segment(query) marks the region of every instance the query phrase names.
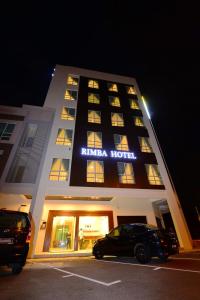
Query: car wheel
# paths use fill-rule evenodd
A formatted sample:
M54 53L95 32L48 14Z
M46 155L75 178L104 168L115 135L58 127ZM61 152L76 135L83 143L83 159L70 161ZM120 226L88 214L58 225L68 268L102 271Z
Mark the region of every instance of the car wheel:
M12 273L15 274L19 274L22 270L22 265L19 263L16 263L12 264Z
M149 247L144 245L145 244L138 244L137 246L136 244L135 250L135 254L136 258L138 261L139 262L145 264L143 263L148 263L151 259Z
M96 249L94 255L96 259L102 259L103 258L103 254L101 250L100 249Z
M160 255L159 258L161 262L167 262L168 261L168 257L170 256L166 255Z

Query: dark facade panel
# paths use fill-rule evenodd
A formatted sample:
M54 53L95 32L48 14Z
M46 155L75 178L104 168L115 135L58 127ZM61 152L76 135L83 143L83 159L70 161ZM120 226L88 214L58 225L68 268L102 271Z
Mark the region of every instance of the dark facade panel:
M146 216L117 216L118 225L126 224L131 223L142 223L147 224L147 220Z
M123 188L156 189L164 189L164 186L155 186L149 184L146 173L145 164L157 164L156 156L152 153L141 153L138 136L143 136L148 137L148 131L143 127L138 127L134 125L133 116L138 115L142 116L141 110L134 110L130 108L129 102L129 98L137 97L134 95L130 97L126 94L126 89L124 85L118 84L119 93L109 92L107 88L107 82L102 80L98 80L99 84L99 89L94 89L88 88L88 78L82 77L81 76L79 86L79 99L77 107L77 114L74 141L72 162L70 184L72 186L79 186ZM128 140L129 147L129 151L134 152L137 159L135 160L123 159L112 159L108 157L91 157L81 156L81 147L87 147L87 131L97 131L102 132L102 148L108 151L115 150L114 138L113 135L116 134L126 135ZM86 181L87 173L87 160L97 160L104 161L104 183L92 183ZM117 164L118 161L128 162L132 162L135 178L135 184L125 184L119 183ZM123 113L124 121L124 127L111 126L111 112L118 112ZM101 111L101 124L88 123L88 110L94 110ZM88 103L88 93L98 93L100 96L100 104ZM114 95L120 98L121 107L114 107L109 104L109 95Z
M6 114L0 113L0 119L11 120L19 121L23 121L25 117L23 116L10 114Z

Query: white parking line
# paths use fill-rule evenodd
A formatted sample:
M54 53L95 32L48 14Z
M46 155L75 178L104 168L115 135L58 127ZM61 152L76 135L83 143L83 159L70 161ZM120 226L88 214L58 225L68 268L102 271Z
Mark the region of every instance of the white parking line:
M68 275L62 276L62 278L65 278L75 276L71 274Z
M100 260L95 260L98 262L110 263L117 264L121 264L133 266L142 267L154 268L158 268L158 266L152 265L133 264L129 263L112 261ZM160 269L164 269L168 270L179 271L185 272L198 273L200 274L200 271L187 269L172 268L168 267L162 267L164 266L160 267Z
M63 270L47 264L42 263L38 263L36 264L41 264L48 267L61 272L64 273L69 274L65 276L68 277L68 275L74 276L80 278L93 282L109 287L110 286L121 282L121 280L119 280L108 283L101 281L93 279L89 277L88 277L78 274ZM65 277L64 275L63 277Z
M156 267L158 268L154 268L153 270L158 270L162 268L160 267Z

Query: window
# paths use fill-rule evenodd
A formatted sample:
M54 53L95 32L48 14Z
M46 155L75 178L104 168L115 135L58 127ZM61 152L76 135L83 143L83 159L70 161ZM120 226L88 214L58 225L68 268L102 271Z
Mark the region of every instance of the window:
M142 117L137 117L139 116L135 117L134 116L134 120L135 126L137 126L144 127L144 125Z
M23 147L27 147L25 148L32 147L34 140L37 130L37 124L33 124L29 123L26 128L25 131L21 145Z
M123 114L121 113L111 113L111 118L112 126L116 126L123 127L124 125Z
M119 97L111 96L109 96L109 102L111 106L120 107L120 102Z
M100 99L99 94L92 93L88 93L88 102L91 103L99 104L100 103Z
M138 101L133 99L129 99L130 107L131 109L135 109L139 110L139 108Z
M118 228L114 228L109 234L109 237L119 237L120 235L120 227L116 227Z
M133 169L132 164L130 163L117 162L118 173L119 177L119 181L120 183L133 184L135 183Z
M50 173L49 176L49 180L54 181L66 181L68 180L69 170L69 159L65 159L53 158L53 160Z
M78 92L76 91L72 91L67 89L65 93L64 99L67 100L73 100L71 101L76 100L77 100L77 98Z
M151 153L152 151L151 144L150 146L149 139L146 137L139 137L139 141L141 150L143 152L147 152Z
M45 144L46 140L46 136L48 132L48 126L47 122L38 122L36 123L31 123L25 122L25 128L21 134L21 138L16 151L10 167L6 178L6 182L21 183L29 183L34 184L36 181L43 151Z
M94 80L90 80L92 79L88 80L88 87L92 88L99 89L99 85L98 81Z
M109 91L118 92L118 89L117 84L111 83L109 83L107 84L108 88Z
M9 140L13 132L15 125L16 124L0 123L0 140Z
M154 164L147 164L145 165L148 178L149 183L152 185L161 185L163 184L161 176L158 169L158 166Z
M99 111L95 111L89 110L88 113L88 122L93 123L101 123L101 112Z
M103 161L93 161L89 160L88 162L87 160L87 182L96 182L100 183L104 182L104 165Z
M7 228L6 231L6 232L11 230L8 229L15 230L16 230L16 238L20 238L20 236L22 233L20 229L25 228L27 228L29 222L28 221L26 216L21 214L22 213L15 212L15 213L4 210L4 211L5 212L1 213L0 224L0 228ZM17 230L19 230L19 234L17 234Z
M126 89L127 93L130 94L136 95L136 92L134 87L132 86L127 86Z
M127 141L127 137L124 135L114 134L114 138L115 148L118 150L129 151L128 143Z
M61 119L66 120L75 120L75 109L71 108L63 107L61 115Z
M87 134L87 147L98 148L102 148L102 133L100 132L96 132L88 131Z
M56 144L61 145L67 146L71 146L72 144L72 135L73 131L71 129L67 129L59 128L58 131L56 142Z
M78 84L78 77L71 75L70 74L67 78L67 84L70 85L77 86Z

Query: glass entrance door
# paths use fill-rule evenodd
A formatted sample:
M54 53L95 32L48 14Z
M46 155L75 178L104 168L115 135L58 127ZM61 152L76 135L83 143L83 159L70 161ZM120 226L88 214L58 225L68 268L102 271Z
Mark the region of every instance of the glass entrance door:
M57 216L53 218L53 226L52 230L50 248L50 252L61 252L70 251L74 250L75 225L76 219L75 217L61 216Z

